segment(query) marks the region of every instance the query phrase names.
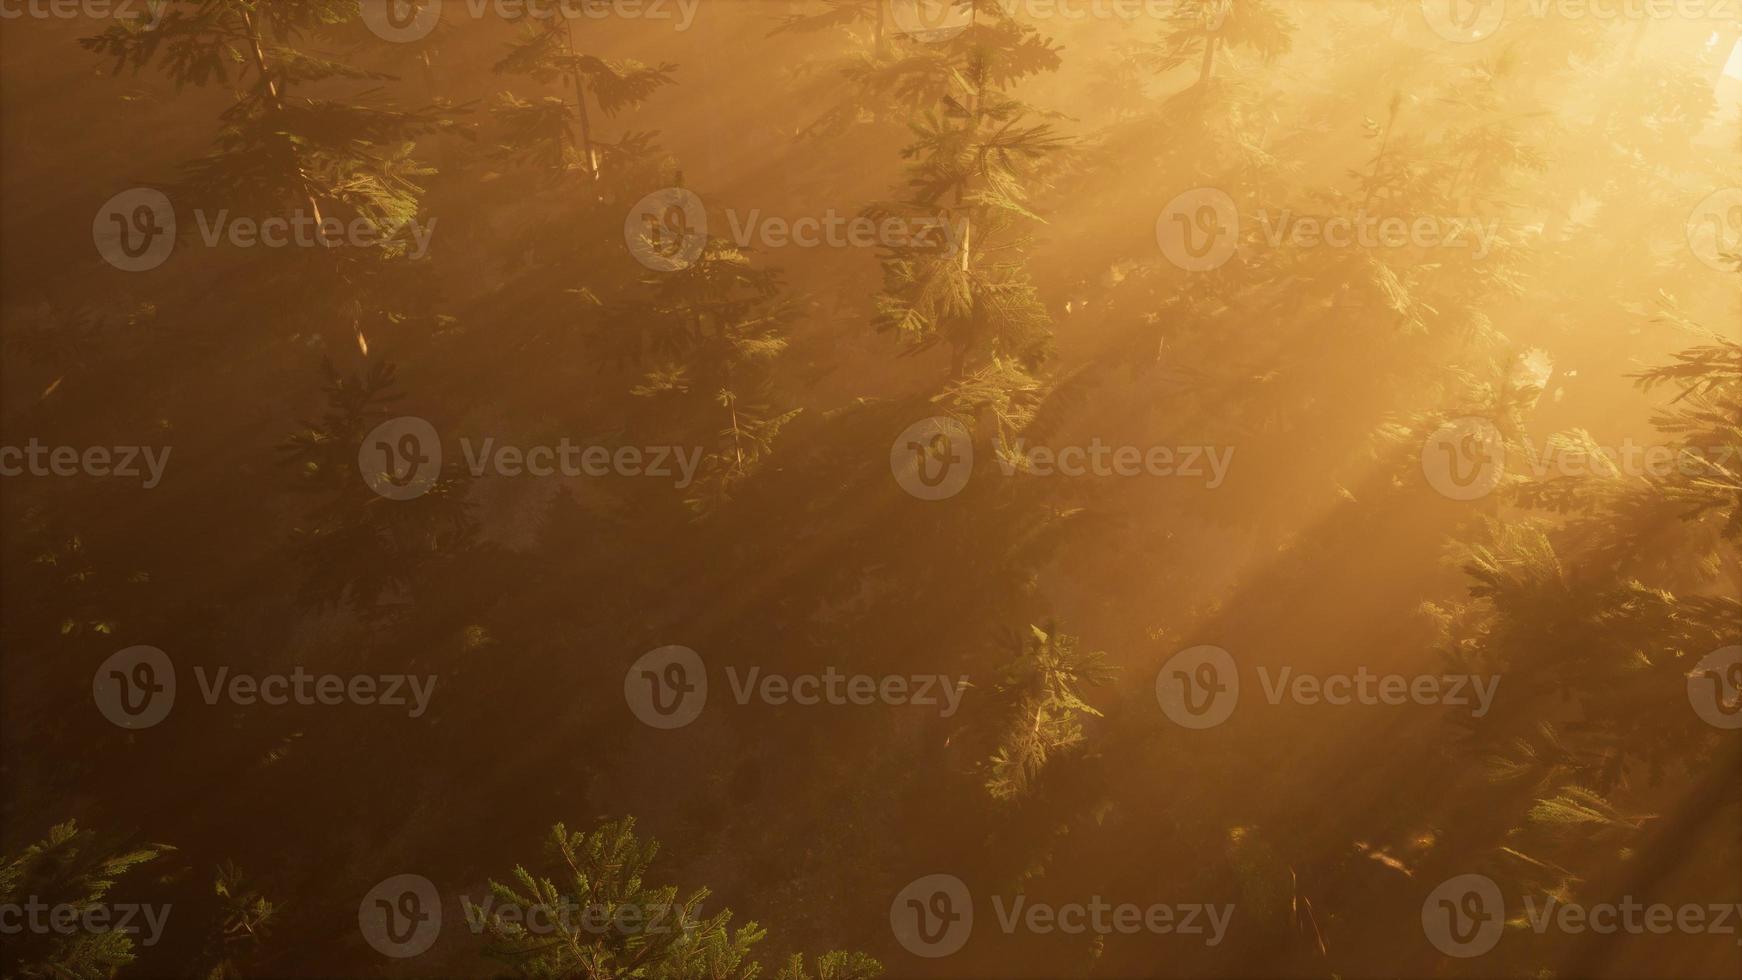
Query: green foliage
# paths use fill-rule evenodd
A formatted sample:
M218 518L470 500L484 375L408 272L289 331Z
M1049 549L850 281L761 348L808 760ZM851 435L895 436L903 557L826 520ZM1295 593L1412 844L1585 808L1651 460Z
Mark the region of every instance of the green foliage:
M0 903L18 910L27 904L70 907L81 917L102 906L119 878L174 848L157 843L127 851L111 852L70 821L52 827L47 838L8 858L0 869ZM76 929L69 933L25 928L0 947L0 976L23 978L72 978L76 980L105 980L134 960L134 941L129 934L112 929L97 930Z
M1587 473L1519 483L1509 493L1520 505L1554 515L1508 524L1488 522L1480 539L1461 550L1472 602L1438 610L1450 661L1461 669L1499 674L1513 694L1470 723L1484 752L1487 771L1496 782L1529 786L1533 801L1510 832L1506 850L1519 877L1546 893L1559 894L1650 841L1656 816L1629 812L1641 775L1653 786L1673 776L1700 782L1724 778L1723 735L1687 708L1687 675L1693 664L1742 633L1742 601L1712 589L1721 569L1735 567L1737 494L1734 469L1711 456L1713 446L1738 446L1734 407L1742 394L1741 349L1727 341L1678 353L1671 364L1636 376L1645 391L1671 385L1677 396L1656 417L1675 458L1688 464L1641 475L1594 467Z
M1031 239L1024 228L1041 220L1029 206L1040 176L1039 163L1069 144L1050 124L1030 122L1031 109L988 88L983 80L956 75L959 96L911 125L915 139L901 154L909 161L906 198L869 207L866 214L880 221L893 217L948 228L947 244L911 244L887 249L883 259L884 287L876 301L878 329L894 332L909 353L944 343L952 350L952 380L997 358L1012 361L1032 371L1051 354L1051 316L1038 297L1024 262Z
M1006 90L1023 79L1058 70L1061 64L1060 46L1020 19L1005 4L962 0L949 22L961 24L963 29L944 40L914 38L902 32L903 25L891 17L886 0L825 0L825 9L811 13L796 13L785 16L772 33L836 31L850 41L846 55L803 66L799 75L828 81L821 96L836 103L799 132L803 136L837 136L858 125L902 124L959 97L960 79L971 78L976 86Z
M364 218L387 233L392 241L382 254L399 255L406 243L400 232L417 213L421 189L415 179L433 172L412 160L408 151L417 138L448 126L446 115L438 110L398 111L362 102L293 96L292 90L335 80L377 82L388 76L315 55L297 44L315 29L343 24L356 16L355 0L306 0L266 5L248 0L203 0L195 5L172 4L156 27L126 20L83 42L87 49L112 60L115 72L156 66L179 87L215 83L236 86L236 100L223 114L215 152L187 166L186 187L234 207L280 209L306 206L311 217Z
M1084 699L1083 690L1111 682L1118 669L1108 663L1106 653L1079 651L1078 638L1060 633L1051 622L1044 628L1030 625L1017 658L1002 669L995 693L1007 711L1007 726L988 765L987 790L995 799L1008 802L1027 796L1047 762L1082 744L1086 738L1081 719L1102 714Z
M426 179L436 172L414 155L419 140L455 129L454 111L444 105L405 109L376 103L372 87L345 98L328 95L342 82L377 86L391 77L318 54L307 45L317 36L354 22L359 14L355 0L304 0L267 4L247 0L199 0L195 3L167 5L155 27L145 18L123 20L82 42L85 48L112 62L114 73L155 68L181 88L224 84L233 90L233 101L221 114L212 152L184 164L181 178L169 186L185 201L220 213L256 218L287 216L309 224L325 247L292 251L316 253L313 262L286 257L282 271L294 280L298 303L320 307L294 323L298 333L311 321L333 355L354 345L366 356L370 330L405 318L411 304L401 292L416 242L415 223L422 212ZM368 228L369 246L339 247L338 228ZM274 311L262 282L253 310L263 318Z
M213 889L219 903L219 913L208 938L206 956L213 963L206 972L206 980L239 980L250 972L245 968L268 936L277 910L273 902L260 893L233 862L225 862L219 869L213 881Z
M561 823L553 826L544 861L534 872L517 865L511 883L490 882L495 907L465 906L468 921L481 922L489 938L483 954L508 965L517 976L534 978L589 977L647 978L653 980L751 980L761 974L761 965L751 958L752 949L767 933L753 921L732 930L730 910L708 915L701 908L709 893L704 887L679 900L677 886L653 886L646 880L658 843L636 837L632 818L607 823L591 833L570 833ZM881 973L881 966L863 955L835 951L818 958L815 973L807 971L801 957L793 956L777 976L784 980L866 980Z
M344 604L361 611L381 612L383 599L396 599L413 590L418 577L454 558L472 543L476 526L465 498L466 475L456 460L444 458L442 469L426 493L407 501L389 501L372 491L359 469L364 437L388 416L388 408L399 400L393 365L378 361L347 377L328 360L322 363L327 411L321 419L307 421L279 445L284 463L295 468L299 487L314 496L317 502L294 533L308 574L303 586L305 599L320 604Z
M508 134L507 153L534 159L552 170L577 171L596 179L602 174L601 153L613 149L612 144L597 139L593 133L589 97L607 118L644 103L662 88L675 82L672 76L678 66L666 62L653 67L631 60L608 60L575 51L572 25L567 18L551 17L536 27L528 25L493 69L498 74L525 76L544 85L565 81L570 94L527 101L503 92L495 112Z
M831 951L817 958L814 968L806 964L802 954L794 954L781 968L775 980L870 980L883 974L882 964L864 954L855 952Z
M1295 24L1274 0L1187 0L1176 5L1168 30L1150 54L1151 65L1157 72L1166 72L1195 60L1201 63L1199 82L1204 85L1212 80L1216 56L1219 50L1250 51L1267 63L1290 51Z
M706 447L700 471L687 502L699 514L709 514L731 498L735 487L754 473L772 452L782 429L801 411L771 409L773 369L788 347L788 332L797 310L782 296L783 284L779 271L753 268L747 254L720 238L708 237L696 261L677 271L648 274L642 281L643 293L609 312L608 328L617 334L617 343L639 336L632 344L647 364L642 381L631 392L652 402L656 415L677 431L698 432L696 420L706 420L694 443Z

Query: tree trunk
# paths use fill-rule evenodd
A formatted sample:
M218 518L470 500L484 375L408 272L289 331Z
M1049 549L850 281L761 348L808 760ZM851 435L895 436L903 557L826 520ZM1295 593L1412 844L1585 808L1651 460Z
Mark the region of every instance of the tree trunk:
M1212 79L1215 65L1216 53L1218 42L1218 36L1213 33L1206 33L1205 40L1205 48L1200 72L1199 85L1205 85Z
M575 91L577 113L579 118L583 152L589 179L596 181L600 178L599 162L592 135L590 115L587 105L587 91L584 74L575 66L570 73L571 81ZM575 56L573 38L573 23L567 23L566 52L572 61Z
M266 89L274 111L280 113L284 111L281 91L276 80L272 77L266 58L261 35L250 12L244 9L241 13L244 26L250 40L256 68ZM308 184L307 174L298 163L297 176L303 188L306 202L310 209L310 215L318 229L324 222L317 199ZM295 156L295 146L291 145L291 153Z

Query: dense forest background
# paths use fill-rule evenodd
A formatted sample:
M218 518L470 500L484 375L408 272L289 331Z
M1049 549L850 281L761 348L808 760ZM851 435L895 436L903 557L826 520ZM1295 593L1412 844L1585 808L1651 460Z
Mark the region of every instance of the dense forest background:
M1742 888L1742 26L1742 6L1427 0L980 0L941 10L930 0L610 0L552 18L449 0L434 13L352 0L196 0L112 14L12 3L0 32L0 447L0 589L3 903L167 906L161 937L25 929L0 956L4 976L823 977L1736 977L1742 928L1533 929L1525 903L1736 906ZM1017 895L1028 903L1232 906L1225 935L1001 926ZM207 687L215 674L433 678L426 704L270 704ZM737 689L748 674L941 678L960 703L798 703ZM1338 704L1275 684L1289 677L1458 677L1496 686L1482 711L1448 698ZM676 934L572 929L533 935L475 903L678 907ZM1432 933L1437 887L1473 874L1495 886L1509 921L1480 956L1451 955ZM710 685L698 717L666 729L635 692L671 677L671 646L695 652ZM368 925L375 898L406 911L407 874L434 888L441 931L413 956ZM901 927L904 909L936 910L935 875L972 896L972 934L945 956ZM242 245L220 223L282 216L374 230L378 239ZM136 647L174 663L174 704L161 719L119 721L104 686L159 683ZM605 446L611 467L542 477L479 451L491 447ZM1173 465L1069 475L1034 448L1169 450ZM807 219L925 232L797 243L768 224ZM669 475L624 473L618 451L676 447ZM91 466L88 447L142 447L134 475ZM1237 676L1238 698L1218 720L1197 713ZM1394 220L1352 242L1312 229Z

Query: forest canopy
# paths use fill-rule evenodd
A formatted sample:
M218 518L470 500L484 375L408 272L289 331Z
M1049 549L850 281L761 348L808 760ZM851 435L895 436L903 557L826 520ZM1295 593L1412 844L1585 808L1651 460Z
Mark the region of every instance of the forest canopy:
M1701 0L0 0L0 978L471 977L820 980L891 978L1734 978L1742 963L1742 3Z

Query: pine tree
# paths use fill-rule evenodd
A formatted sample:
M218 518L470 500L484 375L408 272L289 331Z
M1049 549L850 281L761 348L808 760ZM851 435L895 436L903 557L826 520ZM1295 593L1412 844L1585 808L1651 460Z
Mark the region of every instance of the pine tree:
M670 421L671 431L702 432L697 441L706 447L699 475L687 501L700 514L710 513L730 498L737 484L751 476L769 455L783 427L799 415L799 410L770 408L774 392L772 369L789 344L788 332L797 312L782 295L784 286L778 270L753 268L747 254L724 240L709 235L696 261L681 270L649 273L643 280L643 297L611 312L611 324L621 337L637 336L648 366L632 394L655 401L655 411Z
M832 0L822 13L788 15L772 33L837 31L845 34L850 44L846 55L805 65L799 74L815 77L835 76L819 89L819 97L838 101L799 133L804 136L838 135L857 124L903 123L957 97L960 76L972 76L977 84L1006 91L1022 80L1059 69L1061 47L996 0L954 0L958 7L945 18L960 21L961 31L949 31L943 40L906 34L899 18L891 18L887 0Z
M213 882L213 892L219 903L218 917L211 927L204 956L211 964L205 971L206 980L238 980L248 974L251 961L270 934L277 907L251 884L241 870L232 862L227 861L218 870Z
M493 903L487 908L466 903L466 919L481 924L488 936L483 955L507 964L517 976L543 978L586 976L657 980L751 980L762 972L752 949L766 937L766 930L751 921L733 930L729 909L708 916L701 908L711 893L703 887L680 899L677 886L652 886L647 875L659 849L656 841L636 837L633 818L608 822L590 833L570 832L560 823L552 828L544 860L532 870L517 865L510 883L489 882ZM834 951L820 957L812 974L797 955L788 960L777 976L783 980L868 980L881 974L881 965L862 954Z
M912 124L915 140L902 151L909 163L906 198L872 207L868 213L880 220L890 217L941 222L948 231L947 245L919 244L890 248L884 260L885 288L878 301L878 327L895 332L909 352L942 343L951 349L951 381L999 361L1010 361L1032 371L1049 355L1050 319L1023 265L1023 252L1032 242L1022 226L1042 220L1029 208L1038 163L1068 143L1050 124L1029 122L1030 110L1022 104L964 78L960 96Z
M327 412L319 420L310 420L278 446L285 464L294 468L298 487L314 496L316 503L294 535L307 573L303 589L304 599L317 604L342 604L378 615L387 609L380 602L414 593L419 576L451 559L472 544L477 526L465 497L465 477L458 462L446 458L424 492L409 500L388 500L376 494L359 468L364 437L389 417L389 409L401 399L392 364L377 362L351 375L342 374L330 361L322 362Z
M1291 20L1273 0L1187 0L1177 5L1166 34L1153 50L1152 63L1156 71L1165 72L1195 60L1199 63L1198 86L1209 86L1214 80L1218 55L1222 52L1250 50L1267 63L1290 50L1294 28Z
M1501 845L1505 871L1528 888L1566 900L1586 882L1604 879L1633 851L1655 849L1662 833L1679 834L1678 848L1732 826L1742 799L1735 794L1733 745L1689 707L1688 676L1698 660L1742 636L1742 604L1734 595L1742 579L1742 469L1713 448L1742 445L1742 344L1716 337L1714 343L1680 352L1670 364L1635 376L1642 391L1673 387L1677 395L1656 417L1677 462L1665 473L1631 474L1594 464L1585 473L1512 483L1504 492L1530 518L1506 524L1491 520L1463 552L1471 601L1447 608L1429 606L1443 626L1447 656L1456 669L1500 675L1515 694L1469 725L1498 797L1524 786L1531 801ZM1673 776L1691 779L1696 790L1675 815L1646 814L1635 809L1643 791ZM1588 437L1559 443L1563 453L1590 445Z
M507 54L493 66L497 74L526 76L544 85L560 80L569 92L564 97L546 96L532 102L504 92L495 113L511 133L513 146L537 155L547 166L560 171L578 170L596 182L607 169L607 155L635 147L634 133L615 145L595 135L591 103L608 118L641 104L662 88L675 82L672 76L678 66L666 62L652 67L632 60L611 61L576 51L573 23L566 17L554 16L525 29Z
M174 849L157 843L112 853L71 821L52 827L47 838L8 858L0 869L0 904L17 912L28 904L76 909L81 921L88 912L102 905L119 878ZM106 980L135 959L133 938L128 933L113 929L74 929L22 928L0 948L0 976L24 978L71 978L75 980Z
M391 76L319 55L305 44L311 36L352 22L358 14L355 0L304 0L268 5L251 0L200 0L167 8L154 26L144 14L82 41L85 48L112 62L114 73L156 68L180 88L233 84L236 98L220 117L221 126L212 153L186 164L181 178L170 185L182 199L221 214L296 216L317 229L324 248L301 269L288 270L301 305L318 300L317 329L333 354L352 345L367 355L366 322L389 322L404 313L393 277L414 246L412 223L419 217L423 179L434 172L412 155L418 139L453 127L449 112L437 107L403 110L371 103L367 93L345 100L297 93L335 82L379 84ZM334 248L333 223L346 226L361 220L380 240L371 248ZM260 303L257 312L269 318L275 304Z
M1009 708L1007 726L989 763L986 789L995 799L1010 802L1026 796L1049 761L1086 741L1081 719L1102 714L1084 699L1084 689L1108 684L1117 673L1104 652L1079 651L1078 638L1060 633L1054 623L1029 627L1017 658L1001 669L995 696Z

